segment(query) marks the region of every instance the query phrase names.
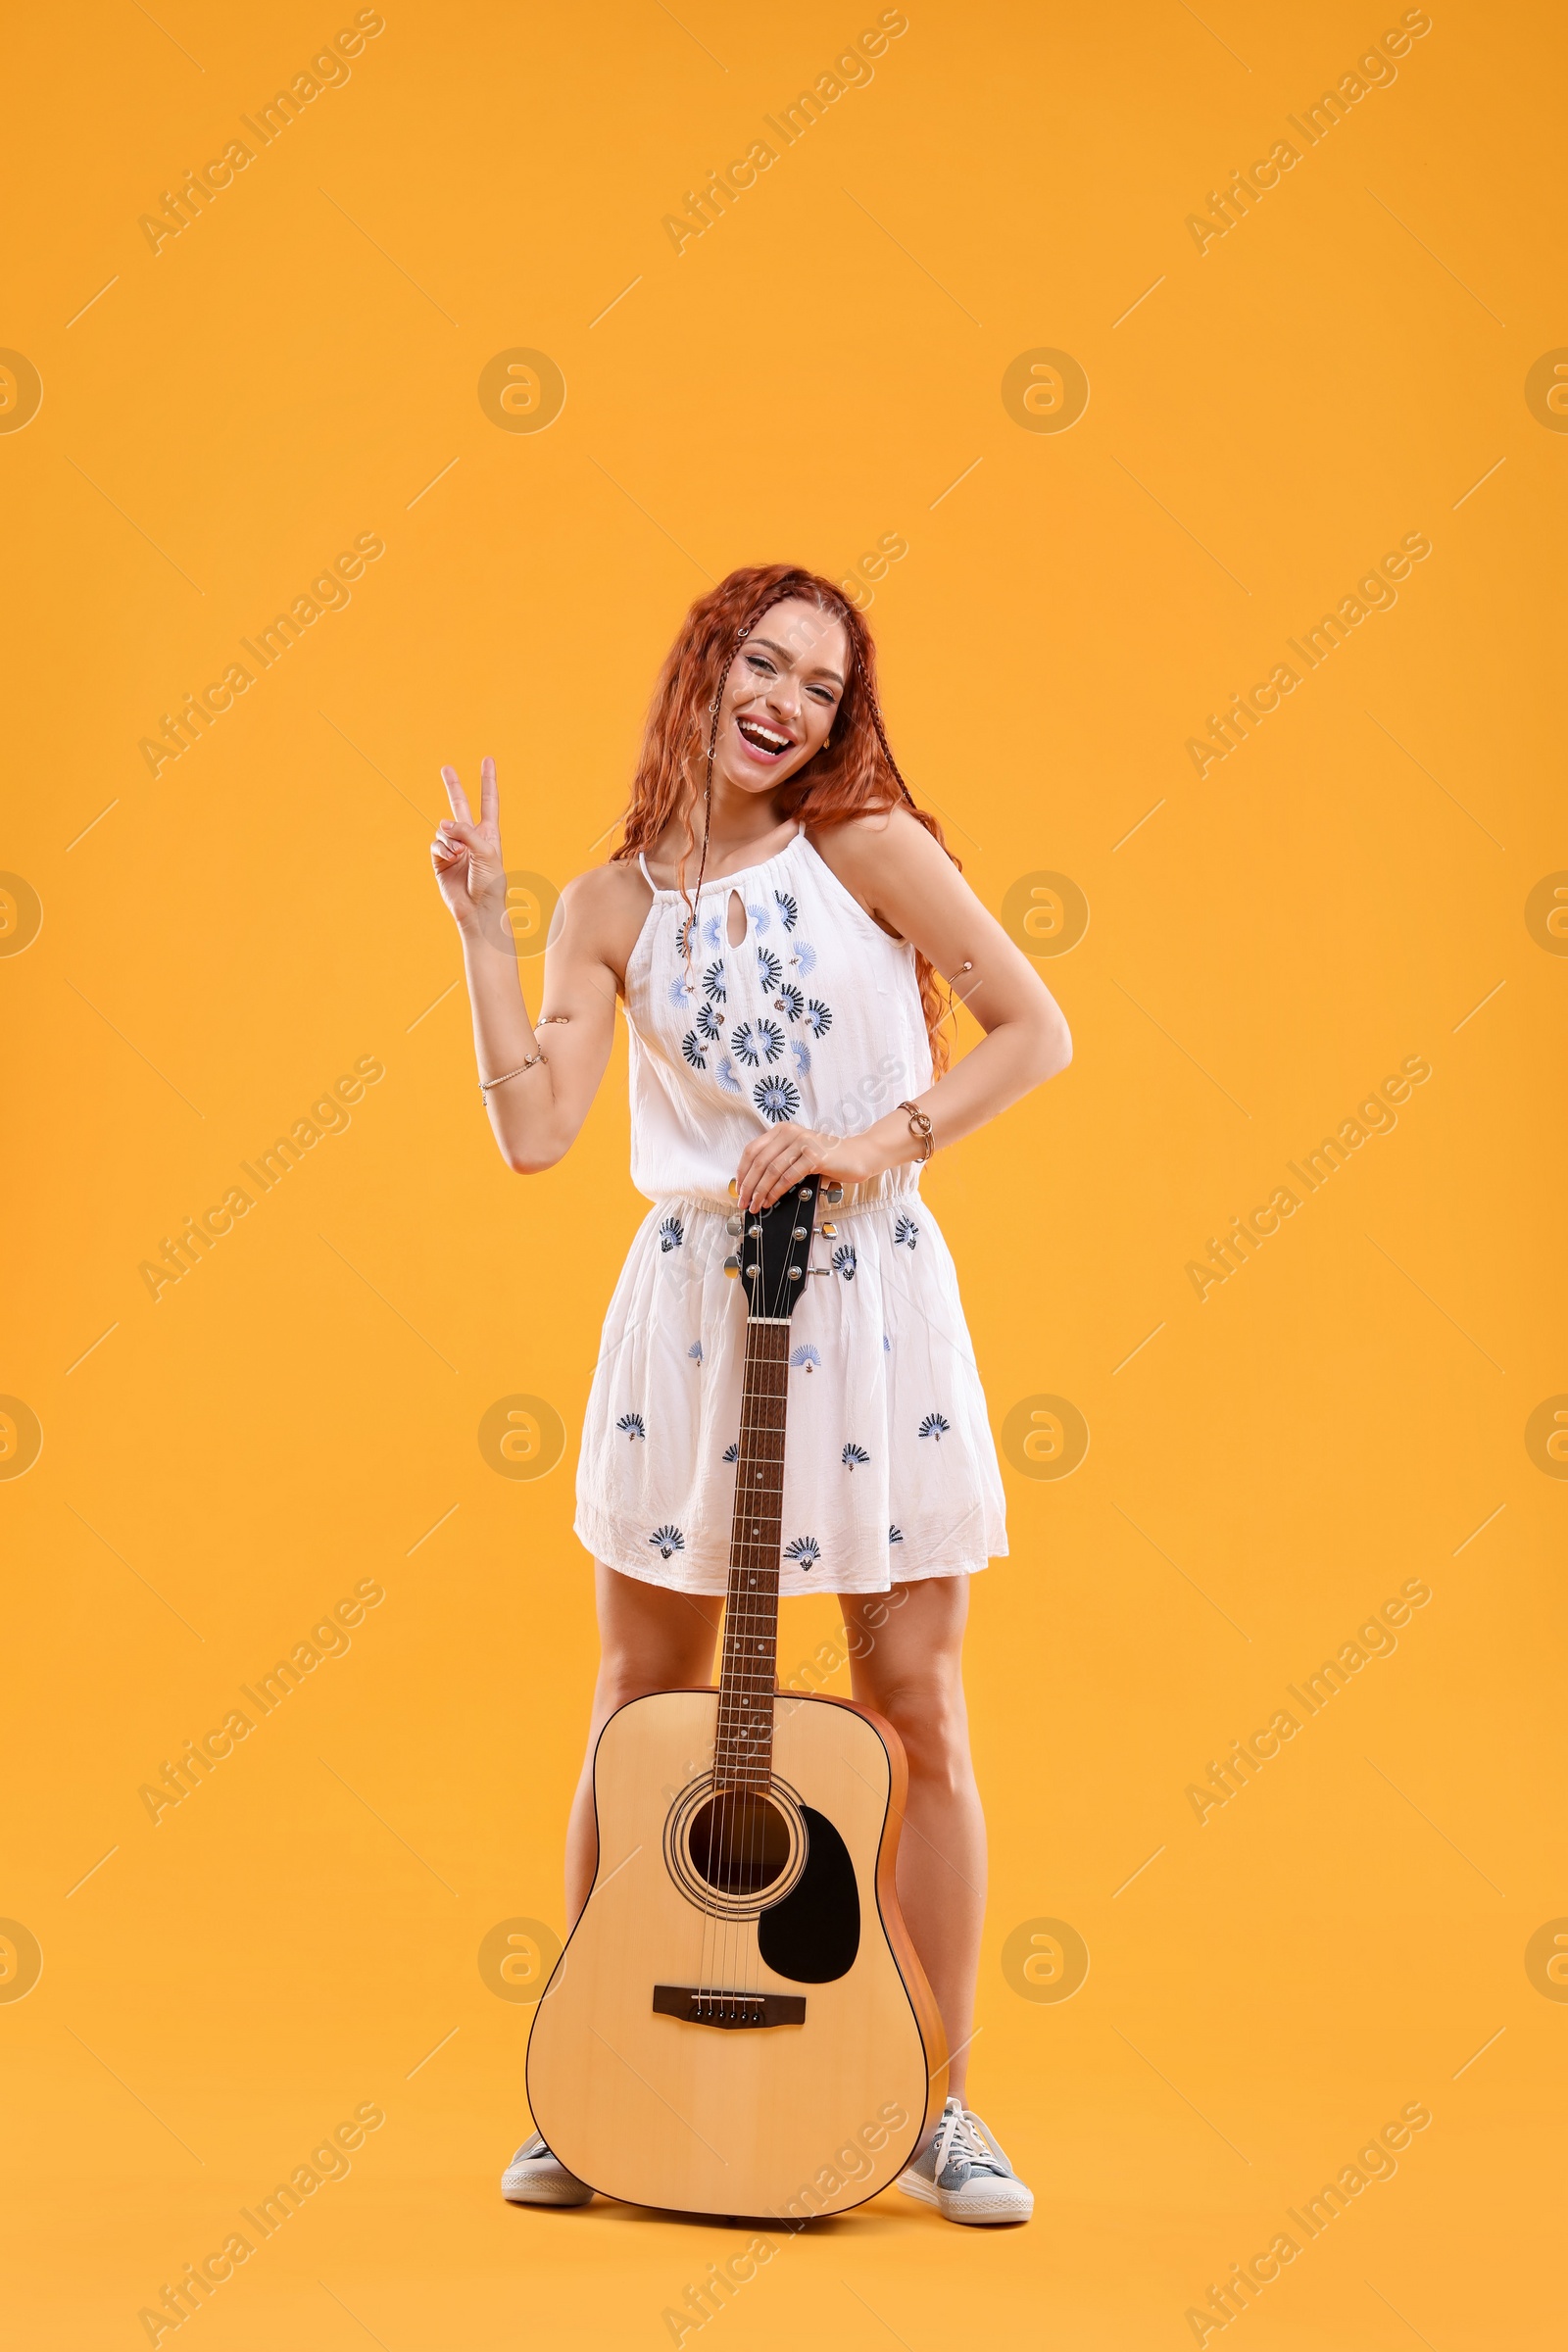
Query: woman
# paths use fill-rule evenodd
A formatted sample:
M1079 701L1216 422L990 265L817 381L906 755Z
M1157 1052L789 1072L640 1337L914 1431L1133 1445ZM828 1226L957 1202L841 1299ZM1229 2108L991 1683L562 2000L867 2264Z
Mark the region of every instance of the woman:
M722 1268L730 1212L764 1208L811 1170L845 1187L827 1284L812 1283L796 1311L784 1505L783 1594L826 1587L843 1598L856 1698L893 1721L908 1753L908 1796L898 1861L899 1904L940 2007L953 2059L945 2115L898 2184L959 2223L1027 2220L1034 2200L963 2099L984 1897L985 1828L969 1756L960 1659L969 1577L1006 1549L998 1463L948 1250L917 1190L923 1159L967 1136L1069 1061L1067 1025L1032 967L964 883L934 817L916 808L887 747L867 625L825 579L789 565L737 570L692 607L658 682L619 848L564 890L548 948L540 1020L530 1022L503 917L506 894L493 762L484 760L477 823L454 769L442 770L452 809L431 849L438 884L462 935L483 1100L503 1157L522 1175L557 1164L578 1135L608 1063L618 997L631 1027L632 1180L654 1202L616 1286L585 1418L575 1533L595 1557L602 1661L567 1843L567 1914L576 1920L597 1863L590 1759L612 1711L650 1691L710 1684L728 1562L744 1317ZM503 2193L520 2203L578 2204L592 2195L533 2135L507 2168ZM939 971L969 1006L986 1035L949 1071Z

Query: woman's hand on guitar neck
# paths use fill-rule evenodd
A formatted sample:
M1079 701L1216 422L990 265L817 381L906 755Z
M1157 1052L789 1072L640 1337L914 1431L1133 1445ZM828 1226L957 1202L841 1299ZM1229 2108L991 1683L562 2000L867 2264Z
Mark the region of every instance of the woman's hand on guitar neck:
M788 1121L773 1125L747 1146L737 1169L737 1202L742 1212L769 1208L791 1185L815 1172L832 1181L847 1184L864 1183L899 1161L870 1146L866 1136L843 1139Z

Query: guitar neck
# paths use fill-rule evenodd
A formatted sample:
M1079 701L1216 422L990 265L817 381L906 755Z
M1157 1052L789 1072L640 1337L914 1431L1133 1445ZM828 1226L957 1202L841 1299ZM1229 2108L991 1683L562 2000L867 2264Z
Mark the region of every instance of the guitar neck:
M725 1786L767 1788L771 1774L773 1695L775 1691L782 1496L789 1363L790 1324L754 1319L748 1321L730 1568L727 1591L715 1746L714 1781Z

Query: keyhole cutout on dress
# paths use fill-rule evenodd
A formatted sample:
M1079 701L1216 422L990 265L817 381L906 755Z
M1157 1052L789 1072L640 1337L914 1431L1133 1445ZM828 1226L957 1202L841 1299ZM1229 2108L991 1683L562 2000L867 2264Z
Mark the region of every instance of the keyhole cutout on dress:
M728 902L726 935L729 945L738 946L745 939L747 926L747 914L745 906L738 893L732 891Z

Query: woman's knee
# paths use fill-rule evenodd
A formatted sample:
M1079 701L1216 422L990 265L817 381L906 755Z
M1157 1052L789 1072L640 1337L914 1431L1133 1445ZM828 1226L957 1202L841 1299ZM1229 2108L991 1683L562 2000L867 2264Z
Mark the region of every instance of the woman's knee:
M959 1660L937 1657L882 1677L865 1677L864 1701L891 1723L903 1741L911 1770L945 1771L956 1760L968 1765L968 1730Z
M710 1681L718 1603L705 1596L695 1597L640 1584L601 1565L599 1572L599 1619L602 1649L595 1702L601 1715L639 1697L669 1689L705 1686Z

